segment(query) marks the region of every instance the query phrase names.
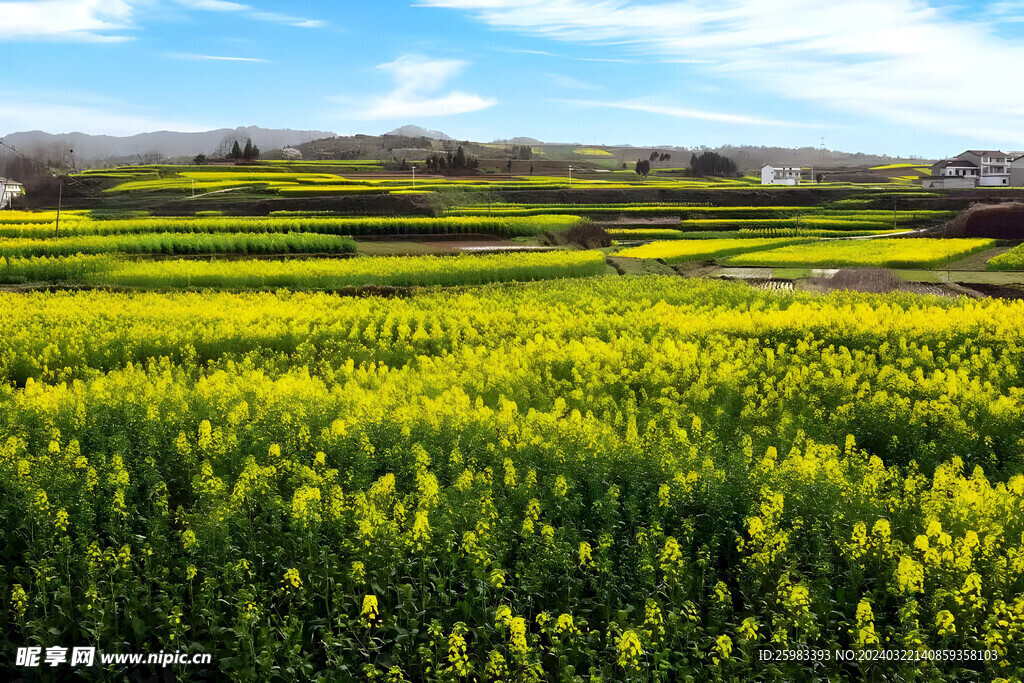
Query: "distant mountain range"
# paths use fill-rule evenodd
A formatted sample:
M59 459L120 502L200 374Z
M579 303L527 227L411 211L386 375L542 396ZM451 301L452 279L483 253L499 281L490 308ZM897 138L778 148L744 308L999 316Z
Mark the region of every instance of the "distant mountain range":
M255 126L191 133L164 131L120 137L79 133L53 134L40 131L20 132L2 136L5 143L13 147L23 154L38 159L59 159L71 149L76 165L81 166L89 161L124 158L157 161L162 158L191 157L200 154L212 155L226 144L229 150L235 139L243 146L248 138L263 151L297 145L314 140L335 137L334 133L323 131L296 131L288 129L267 129Z
M541 141L530 137L515 137L510 139L501 139L495 140L490 144L500 144L523 145L529 145L533 146L546 144Z
M400 136L413 138L418 137L423 137L431 139L447 141L452 141L453 138L442 132L434 130L430 130L414 125L406 125L395 129L385 134L391 136Z
M78 133L52 134L40 131L20 132L0 137L4 143L43 166L83 169L121 164L155 163L168 159L180 161L202 154L210 157L227 155L236 140L242 147L249 138L264 154L286 147L300 147L305 159L395 159L422 160L429 151L451 152L458 145L464 146L466 153L481 159L502 157L505 152L494 150L495 145L525 145L535 148L536 158L558 161L575 161L581 158L576 147L588 145L544 143L531 137L516 137L487 144L456 140L443 132L406 124L383 135L355 135L343 137L329 131L299 131L287 129L269 129L253 126L193 133L163 131L120 137ZM808 147L796 149L774 147L725 145L712 150L732 158L742 170L756 170L765 164L828 167L870 167L904 160L881 155L842 152ZM671 153L672 159L661 166L686 166L692 153L713 151L708 147L692 148L665 146L593 145L608 152L606 163L631 164L652 155ZM5 147L0 147L0 176L5 170L12 174L11 164L20 158ZM596 157L586 156L587 161L595 161ZM906 160L923 163L927 160Z

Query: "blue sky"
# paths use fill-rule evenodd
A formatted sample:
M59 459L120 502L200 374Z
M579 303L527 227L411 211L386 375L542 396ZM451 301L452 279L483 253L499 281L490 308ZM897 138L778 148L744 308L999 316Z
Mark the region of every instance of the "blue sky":
M155 130L198 130L245 125L373 134L410 122L476 141L527 135L547 141L684 146L731 144L817 146L823 137L828 148L905 156L942 157L980 146L1024 150L1024 93L1017 82L1024 69L1024 5L1008 1L890 0L412 0L269 2L257 0L40 0L0 4L0 134L32 129L123 135Z

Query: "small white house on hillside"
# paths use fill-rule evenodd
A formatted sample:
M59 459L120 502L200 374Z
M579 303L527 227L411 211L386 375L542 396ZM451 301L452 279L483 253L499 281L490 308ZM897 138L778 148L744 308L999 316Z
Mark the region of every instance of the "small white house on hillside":
M2 209L10 207L14 198L24 194L24 188L22 184L6 178L0 177L0 209Z
M761 181L762 185L784 185L795 186L800 185L802 170L800 167L775 167L771 165L765 165L761 170Z

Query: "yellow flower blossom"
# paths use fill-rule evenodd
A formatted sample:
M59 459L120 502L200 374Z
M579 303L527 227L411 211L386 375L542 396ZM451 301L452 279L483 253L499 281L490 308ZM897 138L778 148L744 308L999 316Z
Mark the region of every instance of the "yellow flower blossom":
M364 596L360 613L360 620L364 627L370 627L376 624L379 617L379 609L377 597L373 594L369 594Z
M632 670L639 669L640 665L640 658L643 654L643 648L639 637L633 630L625 630L616 642L616 647L618 651L618 664L626 670Z

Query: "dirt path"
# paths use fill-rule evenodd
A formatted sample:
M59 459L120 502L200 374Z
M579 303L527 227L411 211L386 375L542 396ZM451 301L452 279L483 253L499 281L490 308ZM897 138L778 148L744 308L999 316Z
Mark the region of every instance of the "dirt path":
M662 275L678 275L677 271L671 267L653 259L644 259L621 257L616 257L607 258L607 263L621 275L659 274Z
M973 254L962 259L950 262L949 270L966 271L982 271L986 270L987 262L996 256L1008 251L1013 247L998 247ZM944 270L944 268L940 268L937 270Z

